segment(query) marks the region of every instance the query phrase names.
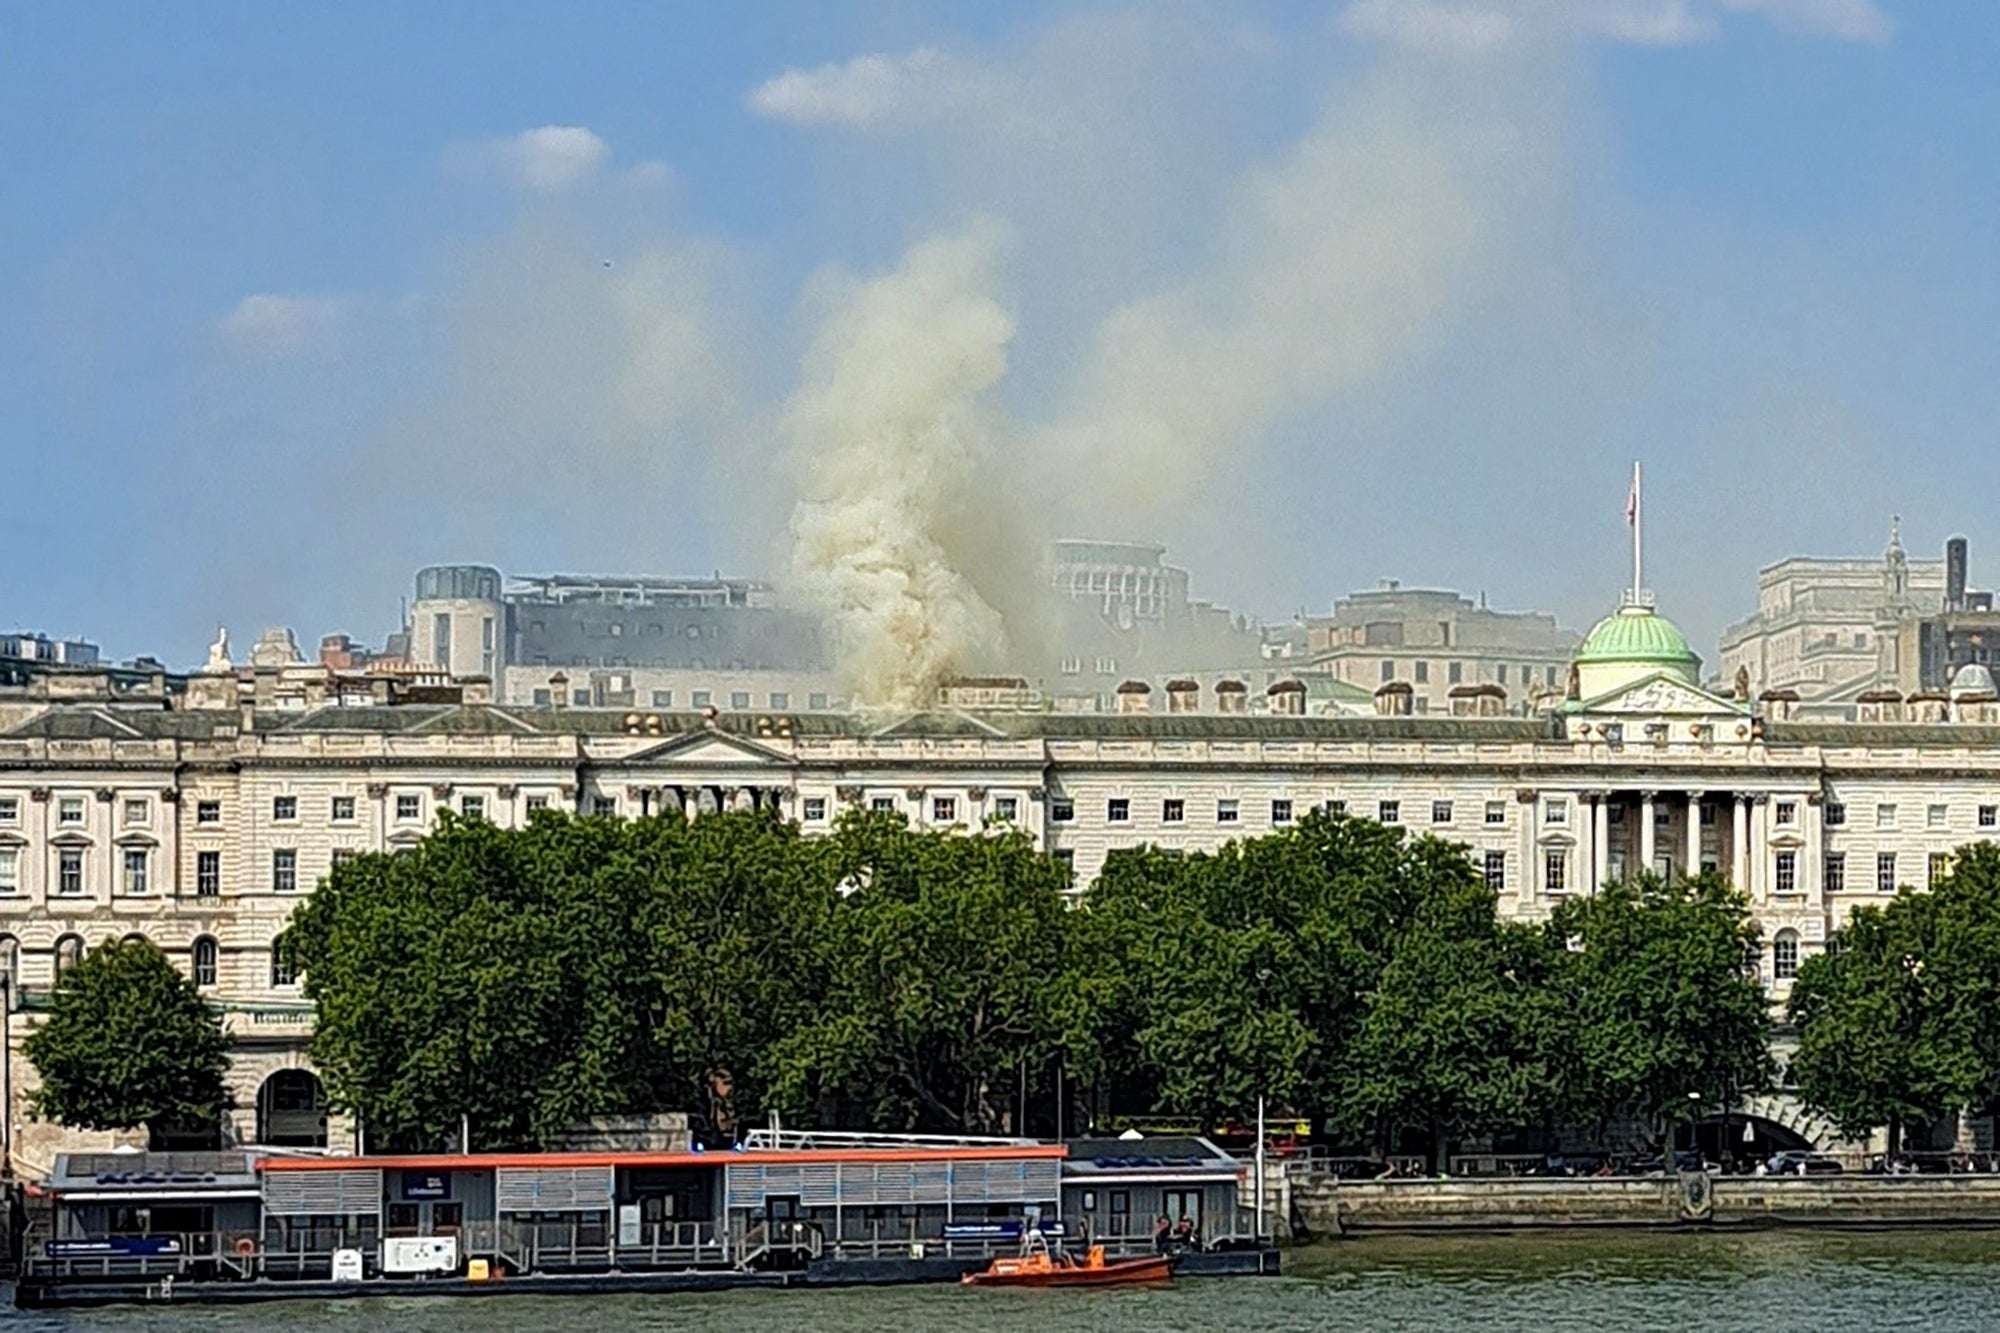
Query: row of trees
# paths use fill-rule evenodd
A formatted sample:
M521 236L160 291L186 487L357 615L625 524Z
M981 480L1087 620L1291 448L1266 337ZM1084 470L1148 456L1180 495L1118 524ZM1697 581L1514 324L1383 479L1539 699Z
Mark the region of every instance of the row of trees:
M1768 1003L1753 976L1760 943L1744 902L1717 878L1639 882L1564 903L1545 924L1508 923L1461 848L1332 814L1202 855L1145 849L1115 854L1083 903L1068 907L1066 871L1019 834L957 835L912 830L892 816L855 812L821 839L760 813L630 821L543 813L518 831L450 816L416 849L344 862L302 906L280 944L318 1007L313 1054L335 1102L358 1111L378 1146L445 1143L469 1116L476 1146L536 1146L588 1115L686 1108L720 1134L779 1110L789 1121L916 1131L1051 1131L1060 1097L1067 1127L1107 1113L1242 1117L1261 1093L1346 1140L1382 1147L1558 1127L1591 1130L1636 1120L1662 1134L1689 1109L1757 1093L1772 1081ZM2000 850L1973 847L1932 891L1857 911L1824 955L1806 960L1789 1001L1801 1044L1789 1067L1801 1097L1852 1134L1992 1106L2000 1095ZM220 1114L228 1044L194 987L148 942L109 943L64 973L49 1018L27 1043L45 1115L90 1127L196 1124Z
M1060 1087L1072 1129L1091 1111L1241 1117L1262 1093L1346 1138L1382 1144L1411 1131L1437 1144L1470 1135L1638 1118L1664 1128L1698 1089L1709 1101L1763 1085L1770 1075L1764 998L1748 972L1759 945L1744 903L1717 880L1640 884L1567 904L1543 926L1506 923L1462 848L1330 814L1204 855L1145 850L1116 854L1081 906L1066 906L1066 871L1019 834L958 835L912 830L895 817L856 811L823 839L758 813L631 821L541 814L524 830L449 818L419 848L346 862L302 906L282 944L319 1009L313 1053L336 1102L359 1110L375 1143L442 1141L470 1116L476 1145L537 1144L589 1114L690 1108L723 1133L778 1109L789 1121L927 1131L1050 1130Z
M1850 1137L1887 1126L1890 1152L1899 1149L1903 1127L1932 1122L1962 1111L1981 1113L2000 1105L2000 847L1976 843L1958 852L1952 870L1924 892L1904 891L1885 905L1859 907L1833 938L1826 953L1804 960L1788 1002L1789 1015L1798 1029L1799 1048L1788 1064L1801 1099L1824 1112Z

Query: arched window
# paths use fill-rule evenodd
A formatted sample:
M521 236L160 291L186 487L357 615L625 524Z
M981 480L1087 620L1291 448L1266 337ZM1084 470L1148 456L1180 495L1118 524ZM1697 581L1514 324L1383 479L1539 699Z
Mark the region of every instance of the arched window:
M194 942L192 950L192 965L193 979L198 988L217 985L218 963L218 946L214 937L200 936Z
M289 964L284 958L280 947L274 943L271 950L271 984L275 987L292 986L296 981L295 975Z
M20 942L12 934L0 934L0 980L4 980L7 992L6 1001L10 1008L18 1002Z
M1784 929L1777 932L1773 939L1773 967L1774 977L1779 980L1790 980L1796 978L1799 966L1799 936L1795 930Z
M54 952L54 978L59 982L65 972L82 958L85 946L81 936L74 934L65 934L56 941Z

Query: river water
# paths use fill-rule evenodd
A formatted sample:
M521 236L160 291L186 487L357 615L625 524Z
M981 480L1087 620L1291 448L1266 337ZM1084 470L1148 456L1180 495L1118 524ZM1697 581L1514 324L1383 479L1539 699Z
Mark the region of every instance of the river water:
M1773 1231L1747 1234L1670 1233L1363 1240L1288 1252L1285 1278L1184 1280L1168 1288L1115 1291L1002 1291L926 1287L628 1297L381 1298L220 1309L136 1309L0 1316L9 1332L187 1330L371 1333L378 1329L438 1330L442 1333L707 1333L712 1330L939 1331L943 1333L1164 1333L1169 1330L1447 1330L1451 1333L1629 1333L1634 1330L1984 1330L2000 1328L2000 1232L1846 1233Z

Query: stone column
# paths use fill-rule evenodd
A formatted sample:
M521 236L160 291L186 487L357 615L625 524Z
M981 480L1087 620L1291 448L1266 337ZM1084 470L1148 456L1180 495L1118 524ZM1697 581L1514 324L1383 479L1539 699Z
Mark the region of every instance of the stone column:
M1749 893L1754 904L1768 901L1770 873L1770 794L1761 792L1751 796L1749 816L1751 846L1749 850Z
M1590 889L1593 894L1603 891L1608 873L1609 831L1609 808L1611 792L1599 792L1593 800L1591 843L1592 863L1590 877Z
M1733 886L1740 892L1749 893L1749 842L1748 795L1736 792L1732 800L1732 816L1731 877Z
M1687 826L1685 840L1686 849L1683 873L1690 878L1700 873L1701 858L1701 808L1703 793L1699 791L1690 791L1687 796Z
M1815 905L1824 903L1823 843L1824 839L1823 800L1821 793L1809 793L1804 802L1802 814L1804 844L1802 848L1798 872L1800 888Z
M1642 871L1649 873L1654 869L1656 850L1656 792L1646 790L1642 795L1640 815L1641 819L1639 846L1639 856Z
M1521 821L1518 839L1521 870L1519 893L1524 906L1537 902L1543 887L1543 868L1538 864L1537 853L1539 831L1540 803L1537 792L1526 789L1516 791L1517 807Z

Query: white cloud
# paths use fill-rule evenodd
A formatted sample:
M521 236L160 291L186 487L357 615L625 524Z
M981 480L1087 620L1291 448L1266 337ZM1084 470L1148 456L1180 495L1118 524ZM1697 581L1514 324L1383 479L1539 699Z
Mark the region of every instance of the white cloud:
M1853 41L1881 42L1891 35L1894 25L1874 0L1351 0L1338 16L1337 27L1348 35L1431 54L1477 54L1495 50L1526 36L1577 36L1636 46L1675 47L1713 40L1722 34L1722 14L1759 15L1783 31Z
M610 160L610 146L598 135L585 127L550 125L528 130L510 138L492 140L469 149L453 150L447 157L472 170L494 173L519 189L537 193L560 193L585 184L596 178Z
M1735 11L1760 13L1782 29L1844 40L1877 43L1885 41L1893 34L1894 23L1874 0L1718 0L1724 9Z
M260 293L244 297L219 324L219 331L234 351L246 356L286 357L332 350L355 307L351 298Z
M673 172L665 163L655 160L648 160L636 164L621 173L621 183L632 187L653 189L667 187L673 182Z
M1483 4L1440 3L1436 0L1354 0L1339 14L1338 27L1353 36L1387 42L1410 49L1435 53L1476 52L1497 48L1511 41L1516 33L1513 16L1499 9Z
M810 70L788 69L749 92L746 105L758 116L803 126L865 127L920 117L963 99L971 71L932 48L919 48L905 54L865 54L841 63L829 63Z

